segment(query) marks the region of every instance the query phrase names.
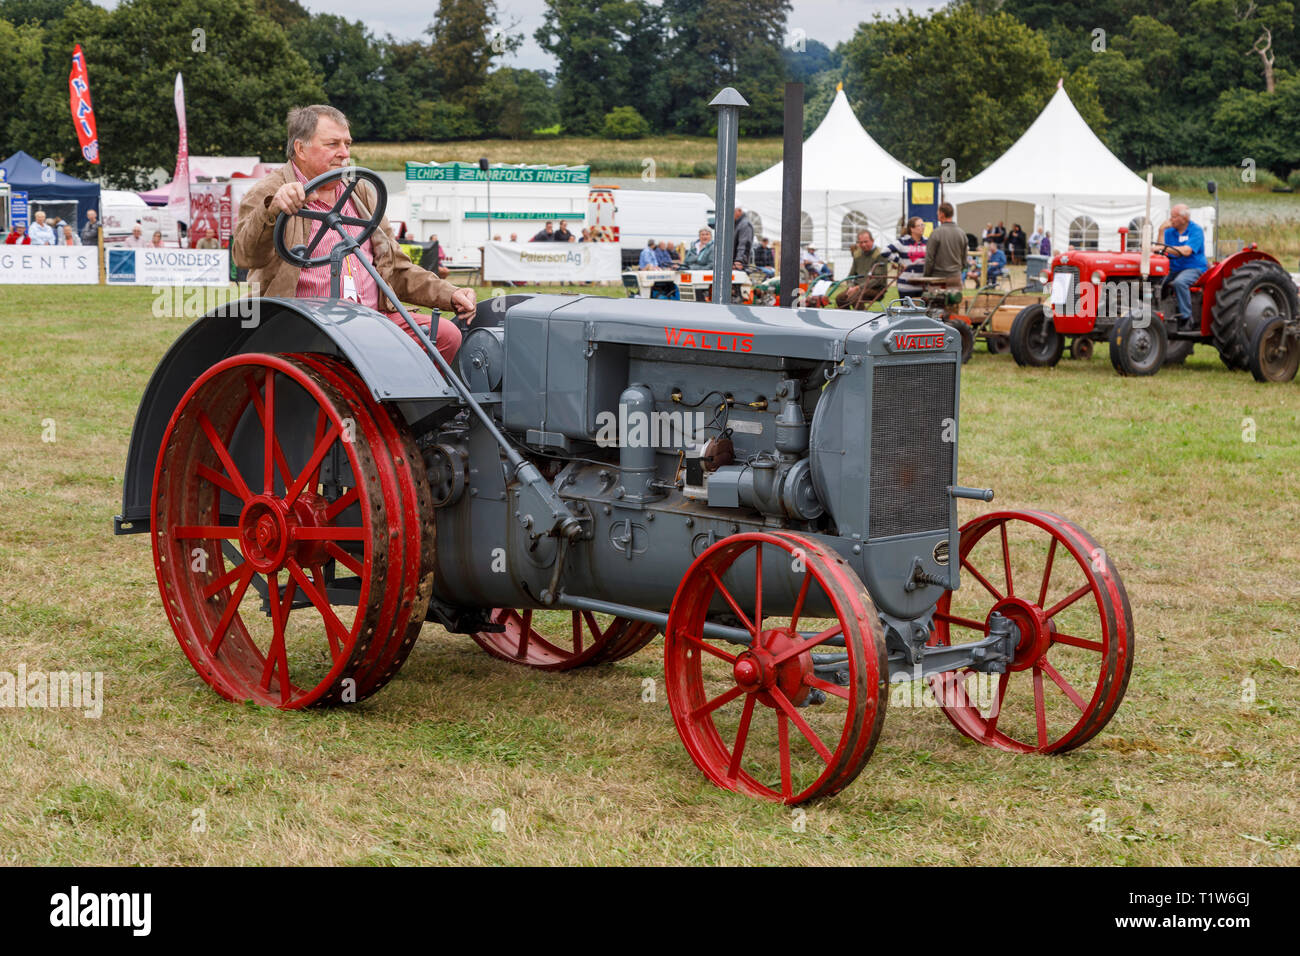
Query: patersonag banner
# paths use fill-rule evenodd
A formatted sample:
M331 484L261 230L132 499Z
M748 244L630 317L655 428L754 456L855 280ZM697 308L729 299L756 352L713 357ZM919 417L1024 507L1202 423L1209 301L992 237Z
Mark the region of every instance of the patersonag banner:
M491 242L484 247L484 280L525 281L536 283L551 283L589 281L617 281L621 274L621 253L617 243L509 243Z

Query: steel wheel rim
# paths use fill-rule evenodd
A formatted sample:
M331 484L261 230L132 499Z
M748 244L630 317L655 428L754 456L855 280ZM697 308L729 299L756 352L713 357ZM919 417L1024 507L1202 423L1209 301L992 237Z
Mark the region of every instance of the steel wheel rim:
M236 355L208 369L186 392L167 427L155 471L152 505L155 568L163 601L179 643L197 672L222 696L287 709L346 699L348 678L362 662L382 622L383 589L374 582L386 579L389 559L384 533L389 515L383 480L367 442L342 440L346 428L339 410L346 404L324 381L285 359L268 355ZM296 388L321 411L328 422L323 435L314 436L302 467L294 471L280 437L277 401L294 394ZM310 608L320 621L329 666L322 677L299 684L291 671L312 672L308 664L289 661L290 622L296 612ZM335 551L345 554L358 579L358 604L349 627L328 602L322 568ZM231 458L232 436L246 422L272 451L258 476L249 475ZM346 457L355 486L331 500L315 493L325 457L337 449ZM271 599L270 639L264 629L246 604L256 576L262 575ZM239 522L232 525L220 518L223 494L241 502ZM220 541L231 541L241 557L229 568ZM299 593L310 600L307 608L294 607ZM352 554L348 542L359 542L361 558ZM355 509L360 524L345 524ZM306 500L313 511L309 516L299 503Z
M731 536L705 550L686 572L675 596L665 637L665 682L674 723L693 762L719 787L757 798L794 804L836 793L856 777L869 758L883 723L887 695L883 694L884 648L869 595L843 559L816 543L796 535L755 532ZM737 561L753 551L755 581L761 583L764 548L769 560L779 560L801 551L807 563L788 624L766 629L761 587L756 587L756 607L741 609L723 581ZM745 649L702 636L712 601L720 595L756 639ZM842 639L848 666L847 685L825 681L810 670L813 649L840 650L831 641ZM801 608L815 584L835 616L830 626L798 641ZM826 704L808 704L812 690L826 695ZM712 668L711 680L704 677L705 666ZM830 725L821 733L813 723ZM816 713L829 705L836 710Z
M489 613L489 621L504 626L504 632L482 631L470 635L474 641L492 656L505 661L541 670L566 670L617 658L605 656L613 643L628 639L628 627L633 623L618 616L603 626L591 611L570 610L568 623L569 639L566 647L543 635L534 625L536 611L532 609L495 608ZM632 653L653 637L653 630L641 643L624 650L623 656Z
M1038 611L1042 626L1023 638L1011 671L997 678L991 706L984 714L968 688L969 669L932 676L929 681L943 711L963 734L980 743L1017 753L1055 753L1075 748L1093 737L1111 719L1124 694L1132 664L1132 617L1121 579L1106 555L1086 533L1068 521L1048 512L997 512L974 519L962 528L959 555L972 589L979 588L983 604L996 597L989 612L1014 595ZM1040 531L1050 542L1043 572L1030 589L1015 591L1015 576L1004 573L1008 563L1025 570L1010 559L1010 521ZM936 607L932 644L949 644L954 627L967 639L987 630L987 621L952 612L952 592L946 592ZM1072 616L1071 631L1052 626L1062 614L1091 596L1098 622L1095 634L1079 634L1082 608ZM1059 585L1068 554L1085 581L1057 600L1048 602L1054 574ZM1004 559L1000 578L984 553L981 558L988 566L981 568L969 555L991 534ZM1070 680L1074 673L1088 673L1088 656L1096 655L1096 676L1090 687ZM1019 673L1027 673L1031 687L1008 702L1009 689ZM1041 659L1025 660L1024 653L1041 652ZM1012 714L1013 730L1009 733L1007 715ZM1062 657L1070 660L1070 668L1062 667Z
M1272 319L1270 327L1260 339L1258 359L1261 370L1267 380L1272 382L1287 381L1295 377L1296 371L1300 364L1300 336L1288 335L1285 323L1282 319Z

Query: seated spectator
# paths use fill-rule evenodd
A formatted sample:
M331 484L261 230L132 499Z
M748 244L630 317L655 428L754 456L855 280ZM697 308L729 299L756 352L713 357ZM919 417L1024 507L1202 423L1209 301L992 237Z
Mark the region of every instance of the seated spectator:
M13 229L5 238L5 244L12 245L31 245L31 238L26 233L26 225L19 223L14 225Z
M62 234L59 240L59 245L68 246L80 246L81 242L79 238L73 230L71 225L64 224L62 228Z
M646 248L642 249L639 256L638 269L643 270L661 268L657 252L655 240L649 238Z
M126 239L122 244L125 248L144 248L147 244L142 235L142 227L138 222L133 227L131 236Z
M163 248L163 235L161 231L155 231L150 242L150 248Z
M571 242L575 241L575 236L567 229L567 221L561 220L559 223L559 227L553 234L552 241L561 242Z
M768 238L764 236L754 251L754 265L768 278L775 276L775 260L774 251Z
M673 252L669 244L666 240L660 242L656 250L656 256L659 266L665 268L673 268L676 261Z
M221 246L215 230L211 228L205 230L204 236L197 241L196 248L201 249L219 249Z
M593 241L590 234L591 230L587 227L582 227L581 236L578 240L578 242L583 243Z
M531 241L535 242L542 241L555 241L554 223L549 221L545 223L544 228L532 237Z
M443 265L443 261L449 261L450 257L441 246L437 234L432 234L429 239L424 245L420 263L421 267L436 274L441 278L446 278L449 270Z
M815 247L811 243L801 255L801 265L811 279L822 278L831 278L832 270L816 253Z
M711 230L703 226L699 231L697 240L693 242L688 246L684 259L684 267L688 269L705 269L712 268L713 264L714 247Z
M883 251L876 247L873 234L868 230L861 230L858 234L850 272L856 283L848 286L836 296L836 305L840 308L860 308L880 297L887 287L888 259L883 257Z
M501 234L494 234L492 237L492 241L497 242L501 241Z
M509 242L514 243L518 243L518 234L512 231Z
M1006 254L993 243L987 243L986 247L987 257L987 265L985 286L994 287L998 278L1005 274L1007 262Z
M923 275L927 245L924 235L925 223L921 217L914 216L907 220L904 233L889 243L882 255L890 261L902 267L897 284L898 296L903 297L920 297L924 290L923 286L910 282L910 278L918 278Z
M46 223L46 212L39 211L35 214L34 221L28 230L31 245L56 245L55 233L52 227Z

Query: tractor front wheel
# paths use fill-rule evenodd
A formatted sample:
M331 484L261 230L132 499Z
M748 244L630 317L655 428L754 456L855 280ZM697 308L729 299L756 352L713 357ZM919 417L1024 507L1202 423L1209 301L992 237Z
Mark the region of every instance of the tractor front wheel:
M1156 318L1149 318L1139 323L1140 313L1131 313L1117 320L1109 335L1109 347L1112 364L1121 376L1148 376L1156 374L1164 364L1168 343L1167 334L1163 321Z
M1300 366L1300 332L1280 317L1274 317L1258 324L1251 338L1246 358L1248 367L1255 379L1262 382L1288 382L1294 379Z
M1056 330L1052 319L1040 303L1025 307L1013 320L1009 335L1011 353L1018 365L1032 367L1051 367L1059 363L1064 351L1064 337Z

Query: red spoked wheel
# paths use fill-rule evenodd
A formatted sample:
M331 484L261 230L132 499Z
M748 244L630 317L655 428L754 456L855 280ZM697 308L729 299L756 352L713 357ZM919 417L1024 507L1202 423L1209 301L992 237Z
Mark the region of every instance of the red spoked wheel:
M634 652L654 638L656 632L653 626L623 618L575 610L541 611L497 608L488 617L492 623L503 627L502 631L481 631L470 636L491 655L503 660L543 670L564 670L617 660Z
M841 557L814 541L797 535L755 532L730 536L704 551L686 573L675 595L665 636L665 680L670 708L678 731L694 763L718 786L750 796L793 804L836 793L856 777L872 753L885 717L887 670L885 643L875 608L863 583ZM704 624L722 608L749 634L749 646L732 644L705 634ZM814 609L828 617L813 619L805 610Z
M196 671L222 696L287 709L360 700L377 682L377 666L400 618L403 591L401 517L410 507L372 416L317 370L290 358L260 354L232 356L207 370L184 395L165 431L155 472L152 506L152 535L156 574L173 631Z
M1124 695L1132 667L1134 637L1130 605L1120 576L1103 549L1085 531L1058 515L1036 511L992 513L975 518L960 529L960 566L974 581L960 592L947 592L937 603L931 645L963 644L987 636L989 618L995 611L1014 621L1021 635L1014 660L1004 674L977 674L969 668L932 676L931 686L945 714L963 734L981 743L1016 753L1056 753L1076 748L1097 734L1113 716Z

